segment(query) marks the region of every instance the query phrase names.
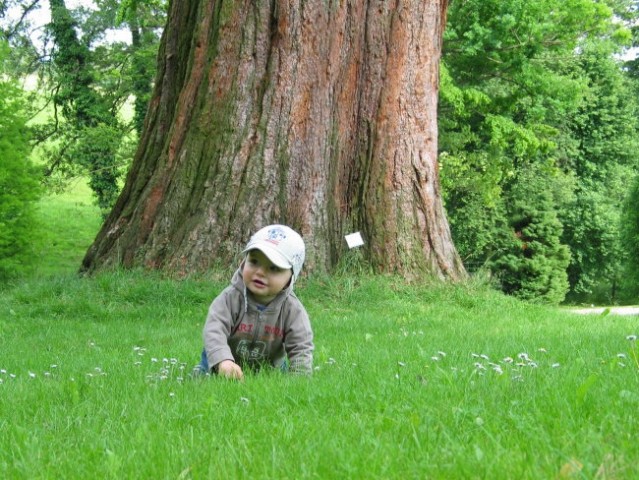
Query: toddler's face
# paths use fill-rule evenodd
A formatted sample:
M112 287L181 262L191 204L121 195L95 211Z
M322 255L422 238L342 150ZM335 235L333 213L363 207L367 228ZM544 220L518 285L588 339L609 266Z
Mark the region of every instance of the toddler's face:
M264 253L258 250L251 250L247 255L242 272L242 277L247 288L258 303L267 304L275 298L275 296L287 286L292 276L292 269L283 269L272 263Z

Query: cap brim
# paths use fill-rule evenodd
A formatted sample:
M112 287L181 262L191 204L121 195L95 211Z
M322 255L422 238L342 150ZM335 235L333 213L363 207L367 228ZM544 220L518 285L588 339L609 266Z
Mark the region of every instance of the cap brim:
M266 242L256 242L256 243L247 245L247 246L242 253L246 253L252 250L258 250L262 252L273 264L280 268L285 269L292 269L291 263L282 255L276 250L272 247Z

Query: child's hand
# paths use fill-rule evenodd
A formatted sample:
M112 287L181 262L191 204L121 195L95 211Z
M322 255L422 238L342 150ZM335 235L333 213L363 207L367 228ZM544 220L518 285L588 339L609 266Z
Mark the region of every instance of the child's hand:
M217 370L219 375L223 376L227 378L232 379L243 380L243 373L241 367L232 361L230 360L224 360L218 364Z

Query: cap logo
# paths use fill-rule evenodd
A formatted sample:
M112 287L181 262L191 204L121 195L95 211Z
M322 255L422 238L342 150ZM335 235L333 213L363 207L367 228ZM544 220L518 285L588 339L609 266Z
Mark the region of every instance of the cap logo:
M280 242L286 239L286 234L283 229L279 228L272 228L274 229L270 229L267 233L267 236L265 240L278 246Z

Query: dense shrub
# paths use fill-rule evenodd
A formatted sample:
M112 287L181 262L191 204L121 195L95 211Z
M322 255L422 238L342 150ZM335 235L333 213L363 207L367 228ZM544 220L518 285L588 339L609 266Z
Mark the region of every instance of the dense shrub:
M564 299L569 287L566 270L570 259L569 248L560 242L562 226L558 219L552 194L548 189L549 182L540 168L529 168L520 170L517 178L508 193L509 201L507 205L510 230L511 234L501 239L497 256L489 263L503 291L525 300L549 303L559 303Z
M36 172L29 161L29 146L26 134L25 119L21 103L21 90L3 75L3 59L6 55L6 48L0 43L0 150L1 154L0 169L0 280L4 280L19 271L21 267L27 263L30 256L30 247L33 243L35 226L33 215L34 203L39 198L40 188Z

